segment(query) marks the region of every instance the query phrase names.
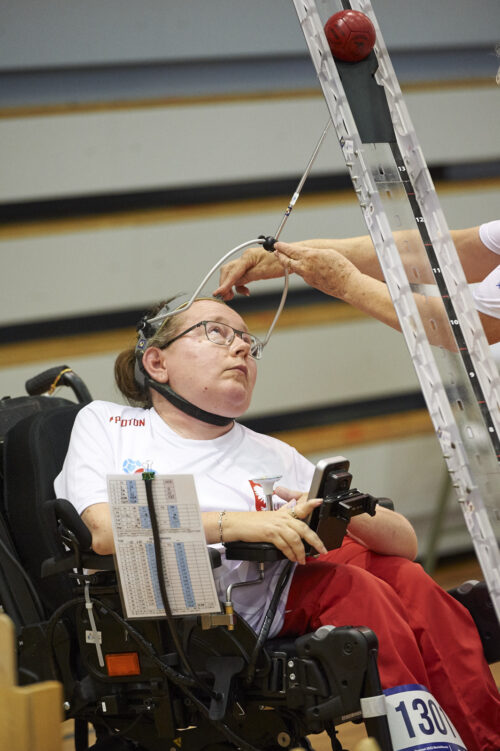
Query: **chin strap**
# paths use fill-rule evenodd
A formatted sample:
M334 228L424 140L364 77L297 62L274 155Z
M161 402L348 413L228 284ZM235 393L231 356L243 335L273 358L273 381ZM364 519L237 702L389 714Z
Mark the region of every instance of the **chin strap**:
M134 371L135 381L144 388L148 387L154 390L168 400L171 404L179 409L186 414L206 423L218 426L227 426L233 422L235 418L222 416L206 411L200 408L188 401L177 393L167 384L162 384L152 379L146 371L142 363L142 355L147 343L147 340L143 334L136 348L136 357Z
M149 387L156 391L169 401L174 406L190 416L207 423L218 426L226 426L233 422L235 418L225 417L211 413L200 408L188 401L178 394L167 384L161 384L146 376L146 381Z

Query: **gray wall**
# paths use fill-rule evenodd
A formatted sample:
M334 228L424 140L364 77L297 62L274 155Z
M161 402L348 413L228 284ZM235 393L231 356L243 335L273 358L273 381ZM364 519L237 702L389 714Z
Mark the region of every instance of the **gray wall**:
M291 0L148 0L42 0L2 0L2 43L0 51L0 68L19 70L38 67L104 65L119 63L142 63L162 60L176 61L263 56L294 55L303 52L303 41ZM391 50L430 48L439 45L453 48L495 43L499 41L499 9L497 0L417 0L375 0L373 6ZM340 8L338 4L318 2L318 6L326 16Z

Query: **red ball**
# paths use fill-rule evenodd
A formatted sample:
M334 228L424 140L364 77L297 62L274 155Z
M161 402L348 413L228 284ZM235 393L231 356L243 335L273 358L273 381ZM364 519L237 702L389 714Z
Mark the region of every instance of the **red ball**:
M325 24L324 31L331 50L334 57L341 60L351 62L357 62L367 57L375 44L376 34L372 21L361 11L353 10L342 10L331 16Z

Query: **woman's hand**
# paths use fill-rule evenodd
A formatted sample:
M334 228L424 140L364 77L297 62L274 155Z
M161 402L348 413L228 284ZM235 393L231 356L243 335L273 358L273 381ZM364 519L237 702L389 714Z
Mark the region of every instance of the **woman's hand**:
M306 556L304 542L310 545L319 553L326 553L327 551L317 534L303 520L308 518L313 509L321 503L321 499L305 500L300 500L294 505L288 503L276 511L227 512L223 519L223 538L224 542L240 540L247 542L266 542L274 544L290 561L305 564Z

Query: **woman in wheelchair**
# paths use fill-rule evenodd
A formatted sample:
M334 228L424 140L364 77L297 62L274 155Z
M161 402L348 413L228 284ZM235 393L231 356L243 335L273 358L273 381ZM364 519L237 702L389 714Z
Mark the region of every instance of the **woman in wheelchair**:
M58 496L70 499L90 529L95 552L103 554L113 552L113 538L105 478L110 474L140 471L148 467L158 472L194 474L207 542L221 547L222 565L213 572L221 599L229 584L256 578L254 562L226 560L222 543L239 540L274 543L295 566L281 595L270 635L300 635L324 625L360 624L373 629L379 640L379 669L383 688L407 684L424 684L441 703L470 751L500 750L500 698L488 667L474 622L466 609L434 583L414 560L417 550L416 537L409 522L399 514L378 506L373 517L364 513L351 519L342 547L328 552L315 532L303 521L321 501L305 499L314 467L294 449L280 441L253 432L235 421L249 407L262 347L236 312L217 299L198 299L186 310L162 320L162 315L173 310L172 303L162 303L139 323L137 345L119 355L115 367L116 384L132 406L96 401L83 408L77 416L64 466L54 485ZM258 632L276 587L284 561L267 562L264 582L233 589L235 610ZM262 492L254 478L281 477L282 487L275 489L277 510L262 510ZM312 546L319 555L306 557L305 545Z

